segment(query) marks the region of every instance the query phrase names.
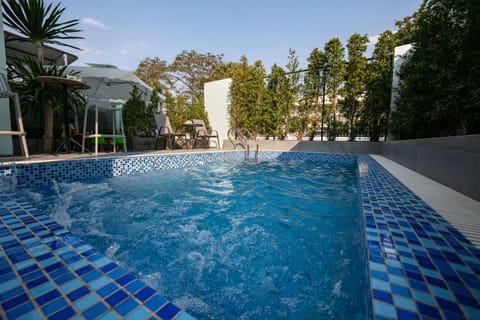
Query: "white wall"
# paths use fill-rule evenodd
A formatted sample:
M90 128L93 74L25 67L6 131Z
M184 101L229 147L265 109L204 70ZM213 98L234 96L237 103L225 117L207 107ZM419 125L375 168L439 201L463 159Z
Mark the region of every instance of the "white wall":
M232 81L231 78L205 83L204 88L204 92L205 108L208 114L210 124L213 130L217 130L219 134L220 144L221 144L220 148L223 148L223 143L224 139L227 139L227 134L229 127L229 117L228 113L229 97L230 86Z
M11 131L10 112L8 99L0 99L0 131ZM6 74L6 56L3 26L3 23L0 22L0 73ZM6 135L0 135L0 155L13 155L12 136ZM0 21L3 21L2 13L0 10Z
M398 97L398 92L400 81L398 74L400 70L401 66L404 62L413 49L413 44L407 44L401 46L395 47L394 54L393 79L392 77L392 89L391 106L390 108L391 112L395 112L397 108L396 101Z

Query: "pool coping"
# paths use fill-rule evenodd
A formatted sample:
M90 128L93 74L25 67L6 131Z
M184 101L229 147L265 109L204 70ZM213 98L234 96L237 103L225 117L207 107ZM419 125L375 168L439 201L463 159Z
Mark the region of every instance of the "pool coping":
M368 155L358 155L358 164L360 175L360 190L362 194L362 204L365 222L368 251L372 302L375 319L418 319L426 317L474 318L480 316L479 298L480 294L480 251L476 248L445 220L419 198L380 164ZM15 194L7 194L7 208L10 214L40 215L40 220L46 222L45 226L56 238L52 242L54 251L65 247L74 250L88 245L66 232L55 222L35 210L31 204L15 200ZM131 155L122 157L123 161L132 164L140 157L146 161L150 157L167 156L173 159L180 157L188 159L187 163L207 163L220 151L200 152L194 153L177 152L165 154ZM28 302L8 300L8 311L4 310L4 300L0 312L7 316L21 307L25 308ZM77 159L76 161L89 161L94 164L104 158L114 164L119 156L110 157ZM438 230L425 232L424 227L429 221L417 215L429 216ZM178 312L172 316L183 320L192 317L185 312ZM108 277L110 271L116 271L121 274L120 278L125 275L118 264L104 275ZM239 151L221 151L225 156L243 154ZM394 212L385 206L389 201L397 208L403 208ZM64 159L57 159L54 172L64 169L57 167ZM275 151L271 154L295 153L300 154L312 154L308 153ZM153 312L147 309L149 316L157 317L158 308ZM19 315L35 315L35 310L30 310ZM134 295L137 291L130 293L126 287L120 286L126 294ZM38 297L33 297L32 301L38 308ZM152 168L150 163L138 173ZM118 276L110 281L118 286ZM418 245L423 243L426 234L426 248ZM111 310L111 314L118 317L119 312ZM0 275L0 281L3 287L5 278ZM396 186L394 188L386 188L385 183ZM62 260L62 252L55 256L55 251L54 256ZM16 276L21 279L23 275L17 272ZM23 163L18 163L13 166L28 165ZM13 174L4 170L3 175ZM0 297L7 292L0 290ZM139 303L139 299L134 297L133 301ZM24 246L26 252L29 252L29 247ZM29 286L24 283L20 287ZM421 223L415 223L418 218ZM87 253L94 248L88 248ZM178 164L173 161L173 166ZM113 262L109 262L100 268Z
M371 156L359 155L358 161L362 199L362 205L365 218L374 319L421 319L425 318L444 319L474 319L480 317L480 251L442 216L420 198Z
M374 159L394 176L421 198L426 203L446 219L469 239L476 247L480 249L480 202L420 174L391 160L380 155L369 155Z

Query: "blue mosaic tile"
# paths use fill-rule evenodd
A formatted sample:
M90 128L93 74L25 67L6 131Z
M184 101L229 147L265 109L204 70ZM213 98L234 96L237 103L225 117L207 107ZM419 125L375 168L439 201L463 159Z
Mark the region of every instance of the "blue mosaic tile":
M98 303L94 305L88 309L83 313L83 316L87 319L95 319L95 318L103 313L109 309L103 304L104 303L99 302Z
M114 306L118 304L122 301L126 299L128 296L129 295L122 290L118 290L107 298L105 299L108 304L113 307Z
M360 181L360 196L365 222L373 302L374 319L479 318L480 274L480 250L472 246L464 236L371 158L365 155L332 154L266 151L258 153L261 160L334 161L358 164ZM111 318L120 316L128 319L161 317L167 319L175 317L180 320L193 318L167 301L110 259L67 231L63 227L26 201L16 197L15 191L7 188L0 191L0 254L0 293L1 307L8 316L38 318L63 318L80 315L87 319ZM244 152L224 152L89 159L43 163L0 166L0 177L7 182L15 177L17 187L49 185L54 178L57 182L145 173L160 170L213 163L220 161L243 161ZM41 308L32 310L36 306L27 298L30 294ZM28 296L19 282L24 281ZM21 278L17 279L14 269ZM116 311L109 311L111 305Z
M49 303L42 307L43 312L48 316L53 313L67 306L67 304L66 300L62 297L60 297L60 298Z
M168 303L156 313L161 318L166 320L169 319L173 319L180 311L180 309L174 305L170 303Z
M441 318L469 318L465 313L469 303L478 304L478 298L460 300L456 295L471 296L471 289L475 290L478 285L479 278L466 261L478 263L478 257L472 260L473 252L478 251L465 237L370 157L361 155L359 159L360 182L362 194L375 194L375 197L362 197L362 206L367 217L366 221L368 247L370 259L371 282L374 293L374 316L400 319ZM394 259L385 259L388 279L377 272L382 264L381 257L378 252L381 251L385 257L389 254L395 254L396 249L399 265L394 267L389 265ZM396 311L392 309L388 310L389 296L378 292L388 293L389 284L393 295L393 305ZM374 229L381 230L379 235ZM388 202L388 206L380 205ZM373 214L369 214L373 208ZM383 281L377 281L381 277Z
M119 304L116 308L116 311L123 317L129 313L140 304L134 300L135 299L129 298Z
M7 315L9 319L17 319L21 317L22 315L26 314L34 309L34 305L30 301L19 306L12 310L7 311Z
M102 297L104 297L108 296L117 290L119 288L113 283L108 283L107 285L102 288L98 290L97 289L97 293Z
M136 294L135 293L135 297L139 299L142 302L144 302L154 294L155 294L155 290L149 287L146 287L144 288Z
M64 308L50 316L49 315L49 320L62 320L67 319L76 314L72 307L68 306Z
M398 319L411 320L418 320L420 319L418 315L416 313L401 309L397 309L397 317Z
M55 289L43 295L36 298L37 303L42 306L43 305L49 302L54 300L59 297L60 297L61 293L57 290Z
M145 306L153 312L155 312L167 302L164 298L158 295L154 295L150 300L145 303Z

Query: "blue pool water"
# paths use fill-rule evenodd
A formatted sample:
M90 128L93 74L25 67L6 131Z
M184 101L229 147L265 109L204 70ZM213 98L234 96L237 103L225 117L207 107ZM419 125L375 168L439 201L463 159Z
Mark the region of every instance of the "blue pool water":
M254 318L297 319L366 319L370 303L364 231L359 201L356 165L325 162L274 161L255 163L229 163L163 171L149 174L79 182L54 184L51 188L21 190L39 203L39 207L80 237L126 267L174 303L200 319L250 319Z

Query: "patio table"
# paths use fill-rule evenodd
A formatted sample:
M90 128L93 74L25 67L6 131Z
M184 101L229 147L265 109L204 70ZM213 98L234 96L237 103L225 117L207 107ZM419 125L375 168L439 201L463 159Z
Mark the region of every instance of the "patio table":
M65 136L62 142L57 149L55 153L57 153L62 146L66 146L67 153L70 153L70 141L78 145L83 148L85 148L72 138L71 138L69 130L68 111L68 90L85 90L90 88L89 85L81 81L73 79L61 77L51 76L40 76L35 78L35 80L46 85L54 87L60 87L63 89L64 101L63 109L64 115L64 124Z

